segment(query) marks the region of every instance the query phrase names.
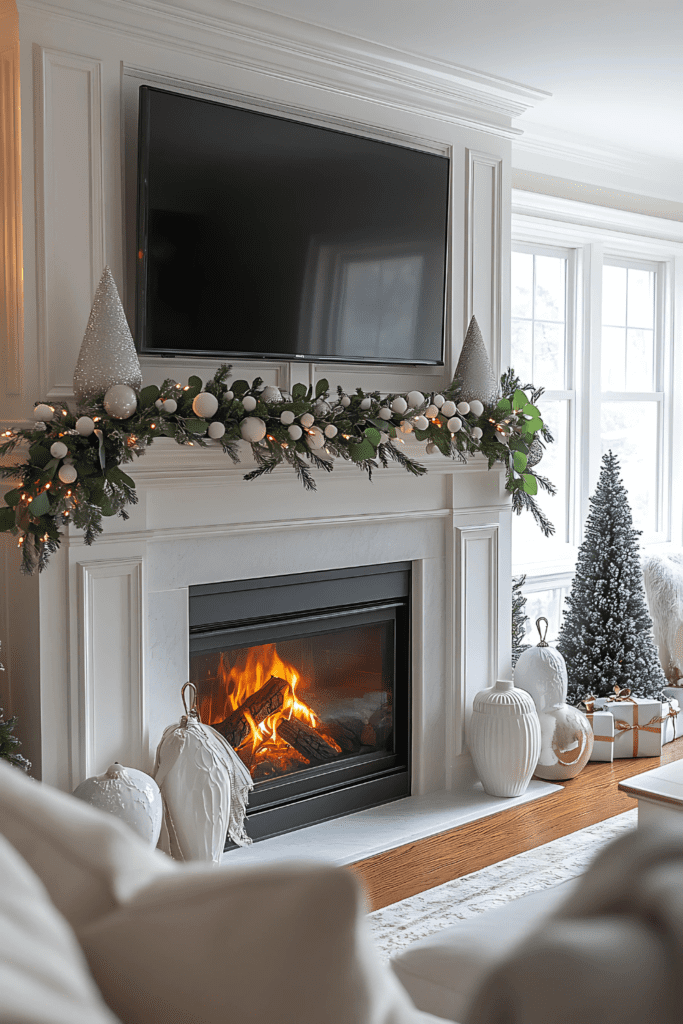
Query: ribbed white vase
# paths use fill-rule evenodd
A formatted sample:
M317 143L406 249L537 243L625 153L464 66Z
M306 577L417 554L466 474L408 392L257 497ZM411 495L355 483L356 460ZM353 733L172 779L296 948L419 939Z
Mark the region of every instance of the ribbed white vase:
M477 773L487 794L502 797L516 797L525 792L538 761L541 745L541 732L538 715L532 697L526 692L515 687L511 681L497 681L494 687L480 691L475 697L468 735L469 747Z

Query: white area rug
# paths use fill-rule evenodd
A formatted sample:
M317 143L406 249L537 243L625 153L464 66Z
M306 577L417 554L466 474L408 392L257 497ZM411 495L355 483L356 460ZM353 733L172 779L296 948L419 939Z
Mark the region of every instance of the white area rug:
M599 850L613 839L637 825L637 808L452 881L369 914L368 917L377 947L385 961L418 939L533 891L544 889L581 874Z

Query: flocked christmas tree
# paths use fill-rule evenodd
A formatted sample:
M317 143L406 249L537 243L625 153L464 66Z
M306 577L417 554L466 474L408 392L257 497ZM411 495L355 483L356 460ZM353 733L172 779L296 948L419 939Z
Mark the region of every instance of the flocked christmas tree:
M16 752L16 748L20 746L21 744L17 737L12 734L17 720L15 716L5 721L3 715L3 709L0 707L0 759L8 760L10 763L27 771L31 768L31 763L21 755ZM4 666L0 663L0 671L4 671Z
M512 663L514 668L521 654L531 646L524 642L526 635L526 625L529 620L524 611L527 599L522 590L526 579L526 575L512 576Z
M611 451L603 456L601 473L586 522L584 539L579 549L576 571L557 645L566 660L569 680L567 702L577 704L590 694L600 697L611 696L615 686L630 687L634 696L659 697L666 682L659 660L652 633L652 622L646 605L638 538L641 532L634 529L627 494L620 477L618 460Z

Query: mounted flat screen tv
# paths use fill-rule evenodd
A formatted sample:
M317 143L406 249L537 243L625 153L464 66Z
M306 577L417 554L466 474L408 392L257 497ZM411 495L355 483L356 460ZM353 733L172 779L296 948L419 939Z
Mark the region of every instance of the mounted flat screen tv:
M141 353L381 363L442 364L447 254L449 162L445 156L221 103L144 86L140 87L136 342Z

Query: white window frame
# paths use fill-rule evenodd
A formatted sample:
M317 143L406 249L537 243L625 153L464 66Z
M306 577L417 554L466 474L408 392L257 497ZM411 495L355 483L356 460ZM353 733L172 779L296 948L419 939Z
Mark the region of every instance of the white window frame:
M616 400L654 400L660 409L661 427L655 456L658 461L657 535L646 547L683 546L683 334L683 224L676 222L513 189L512 198L512 250L569 256L567 267L567 392L548 391L546 397L570 399L569 446L572 469L568 491L567 544L560 555L555 547L552 559L544 556L513 560L513 575L526 574L528 591L566 586L571 579L591 495L597 483L601 461L600 425L601 403L613 396L601 389L602 267L605 262L657 270L655 329L655 384L657 392L614 394ZM511 364L509 338L502 354L504 366Z

